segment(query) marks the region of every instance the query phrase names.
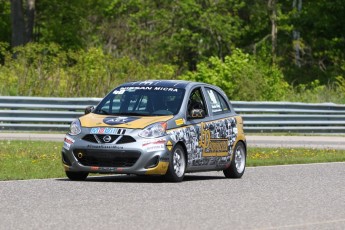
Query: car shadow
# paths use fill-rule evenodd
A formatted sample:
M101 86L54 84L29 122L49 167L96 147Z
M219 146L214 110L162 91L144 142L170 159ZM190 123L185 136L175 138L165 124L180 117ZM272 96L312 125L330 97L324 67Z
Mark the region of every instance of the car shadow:
M107 182L128 183L171 183L173 182L166 181L164 177L165 176L160 176L138 175L107 175L105 176L90 176L84 181L82 182ZM183 182L201 181L208 180L220 180L227 179L223 176L215 176L197 175L191 174L193 175L185 175ZM76 182L78 181L72 181L66 178L60 178L55 180L61 181Z

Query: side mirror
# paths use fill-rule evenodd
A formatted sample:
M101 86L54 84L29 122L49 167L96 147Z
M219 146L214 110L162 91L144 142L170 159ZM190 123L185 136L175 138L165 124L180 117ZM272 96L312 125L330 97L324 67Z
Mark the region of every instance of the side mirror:
M200 119L205 118L205 111L202 109L193 109L191 112L190 117L193 119Z
M94 110L94 106L87 106L85 109L84 113L85 115L90 113Z

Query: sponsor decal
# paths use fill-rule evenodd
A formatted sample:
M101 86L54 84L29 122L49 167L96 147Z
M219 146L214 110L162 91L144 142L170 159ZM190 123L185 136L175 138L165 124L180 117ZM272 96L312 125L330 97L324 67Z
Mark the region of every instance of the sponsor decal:
M126 117L121 116L117 117L107 117L103 119L103 122L106 124L111 125L115 125L128 123L136 120L140 118L138 117Z
M175 120L175 124L178 126L183 125L185 123L183 118Z
M97 128L92 128L90 132L90 134L122 134L123 130L122 129L112 128L107 128L95 127Z
M133 86L129 87L121 87L120 90L116 90L115 89L114 94L123 94L125 90L126 91L145 90L163 91L174 92L178 92L178 90L177 88L167 87L161 87L143 86Z
M154 144L147 146L146 149L147 152L161 151L165 149L165 148L164 144Z
M110 172L115 172L116 170L116 168L112 167L99 167L99 171Z
M140 81L139 85L151 85L155 83L154 81L146 80L141 82ZM156 82L157 82L157 81L156 80Z
M236 119L232 117L206 122L196 125L192 125L167 131L173 143L181 141L185 144L188 156L188 166L216 165L218 166L222 165L224 166L230 162L232 154L232 148L236 140L238 131L236 125ZM167 147L169 149L168 144Z
M76 141L75 140L68 136L65 136L64 142L65 141L67 143L72 144Z
M64 139L64 143L63 147L67 150L69 150L71 146L75 141L75 140L70 137L66 135Z
M201 123L201 127L199 144L203 149L203 156L223 156L228 154L228 139L218 139L211 138L211 131L208 129L206 129L206 125L205 123Z
M110 167L102 167L96 166L92 166L89 168L93 171L111 172L121 172L125 169L122 168Z
M121 90L123 89L119 90L114 90L113 94L122 94L126 91L125 90Z
M165 139L163 138L160 138L156 139L144 141L143 142L142 146L145 147L152 144L165 144Z
M153 87L137 86L132 86L130 87L122 87L121 86L120 91L128 91L143 90L152 90Z
M171 151L173 147L173 145L171 141L169 140L166 145L169 151Z
M119 146L113 145L87 145L87 148L94 149L117 149L121 150L124 148Z
M144 149L148 152L158 151L165 150L165 146L166 140L164 139L156 139L152 140L144 141L142 144L143 149Z
M155 87L154 90L166 91L173 92L178 92L178 89L174 88L166 87Z

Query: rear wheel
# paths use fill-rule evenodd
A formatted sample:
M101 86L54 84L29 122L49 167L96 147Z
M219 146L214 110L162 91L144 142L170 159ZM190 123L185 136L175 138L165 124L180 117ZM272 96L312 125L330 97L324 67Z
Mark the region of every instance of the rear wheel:
M66 175L70 180L75 181L84 181L87 177L89 173L85 172L78 172L66 171L66 173L65 171Z
M183 180L185 172L186 165L186 161L185 152L181 145L177 145L173 150L170 159L169 166L167 172L165 176L168 181L175 182L180 182Z
M245 169L246 159L246 150L244 145L242 142L238 142L235 147L234 151L234 155L230 165L227 169L223 170L225 177L230 178L241 178L244 173Z

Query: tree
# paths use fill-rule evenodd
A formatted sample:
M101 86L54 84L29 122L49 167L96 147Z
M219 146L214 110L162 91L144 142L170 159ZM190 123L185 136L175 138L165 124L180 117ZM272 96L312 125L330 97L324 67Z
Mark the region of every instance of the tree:
M60 45L65 49L75 49L86 48L92 46L98 46L93 43L99 39L98 31L95 31L95 27L99 26L100 22L97 20L100 16L98 5L104 6L103 1L89 0L75 0L71 1L51 0L41 0L37 2L36 24L35 22L37 40L42 43L54 42Z
M21 0L11 0L11 13L12 35L12 42L11 42L13 47L23 45L33 40L33 33L35 14L35 0L27 0L25 5L23 5L23 1Z
M0 0L0 42L7 42L9 43L11 39L11 16L10 18L11 6L10 1L6 0Z
M272 49L271 47L272 63L275 64L276 64L276 58L277 40L277 35L278 31L277 24L277 9L276 0L268 0L268 10L270 11L271 29L271 37L272 45L271 43Z
M102 24L100 34L102 35L108 51L116 55L122 55L133 56L146 63L154 61L166 63L172 63L180 67L181 70L189 69L194 71L198 62L204 60L212 56L216 56L222 59L232 51L237 46L241 33L242 24L237 12L244 6L244 0L211 0L207 1L203 0L167 1L135 0L124 1L112 0L110 4L105 8L105 19Z
M345 19L343 13L345 9L345 2L341 0L329 1L316 0L311 2L307 1L305 2L299 18L298 29L303 31L303 39L305 43L305 50L310 56L309 64L316 66L322 71L327 72L336 70L345 58Z
M321 0L303 1L303 7L301 7L302 1L284 2L285 11L288 8L292 9L288 15L284 23L291 27L290 37L294 31L298 31L299 35L298 40L289 43L285 40L280 46L280 49L291 50L281 59L280 64L284 70L285 78L290 82L294 82L294 84L307 84L315 80L319 80L321 84L332 84L337 76L345 75L342 67L345 63L345 19L343 15L345 8L345 2L341 0L328 1ZM298 57L296 54L296 45L298 45Z

